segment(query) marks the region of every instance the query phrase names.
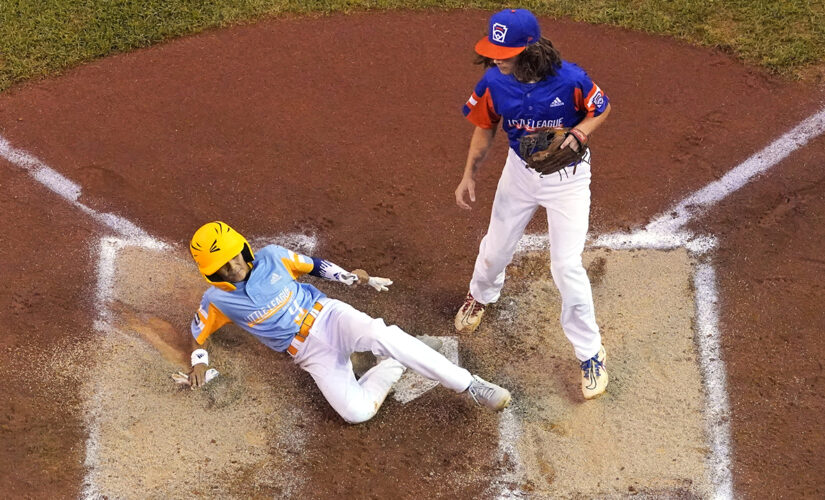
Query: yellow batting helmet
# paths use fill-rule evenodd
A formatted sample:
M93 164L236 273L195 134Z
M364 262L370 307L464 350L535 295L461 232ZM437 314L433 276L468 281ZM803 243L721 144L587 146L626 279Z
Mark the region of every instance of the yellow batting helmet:
M190 250L200 272L209 283L214 284L223 283L219 280L215 279L211 276L239 253L243 253L245 259L248 263L253 261L254 257L250 246L246 239L239 233L226 224L220 221L213 221L202 226L195 232L190 244Z

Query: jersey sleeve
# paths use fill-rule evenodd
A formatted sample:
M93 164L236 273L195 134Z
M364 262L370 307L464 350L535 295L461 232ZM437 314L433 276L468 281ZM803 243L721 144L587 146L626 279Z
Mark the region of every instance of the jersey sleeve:
M281 258L282 263L293 279L296 279L312 271L315 265L312 258L306 256L293 251L284 249L285 251Z
M582 71L574 90L575 106L577 111L585 114L586 117L593 117L598 116L603 113L609 103L609 99L599 86L594 83L584 71Z
M475 88L462 110L465 117L475 125L481 128L488 129L495 128L501 119L501 115L496 112L495 107L489 86L485 75Z
M204 296L190 326L191 333L197 342L202 345L210 335L226 324L232 321L225 315L205 296Z

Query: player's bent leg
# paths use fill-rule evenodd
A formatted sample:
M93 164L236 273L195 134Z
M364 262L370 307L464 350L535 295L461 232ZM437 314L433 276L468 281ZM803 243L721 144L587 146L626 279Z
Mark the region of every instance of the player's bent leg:
M371 319L367 316L354 310L351 306L337 300L327 300L313 327L294 358L295 363L311 375L327 401L344 420L350 423L359 423L368 420L374 416L384 401L392 386L403 374L405 367L394 360L386 360L366 372L360 380L356 380L350 357L352 352L350 328L358 326ZM341 321L341 317L346 318L350 310L356 312L355 321Z
M369 343L373 351L378 355L386 355L398 361L407 367L429 379L437 381L446 387L456 392L464 392L472 381L472 376L469 371L454 364L440 353L434 350L418 339L409 335L395 325L387 326L381 319L377 319L373 325L371 331L361 340Z
M370 351L377 356L385 356L390 357L426 377L439 382L446 387L459 392L465 390L470 384L472 377L466 370L455 365L442 355L419 340L409 335L396 326L387 326L383 320L374 318L341 301L329 299L319 315L310 338L314 335L317 328L331 348L340 353L338 363L349 363L349 357L352 352Z
M333 301L333 313L325 319L335 319L336 334L327 336L330 340L338 343L336 348L347 355L341 358L348 360L349 352L370 351L377 356L385 356L391 358L372 368L377 371L391 361L407 367L426 377L439 382L446 387L456 392L467 394L484 406L496 410L504 408L510 401L509 391L472 375L465 369L458 366L417 338L411 336L395 325L387 326L381 318L375 319L340 301ZM366 379L371 381L374 374L371 370L361 378L362 384ZM325 321L320 315L318 321ZM354 414L347 417L353 419ZM382 392L385 385L381 385Z
M354 424L365 422L375 416L393 386L405 371L405 367L400 363L392 359L384 360L366 372L360 380L356 380L351 363L342 356L325 356L325 362L317 359L309 360L300 364L301 368L310 373L325 398L332 407L347 423ZM308 337L307 343L311 342Z

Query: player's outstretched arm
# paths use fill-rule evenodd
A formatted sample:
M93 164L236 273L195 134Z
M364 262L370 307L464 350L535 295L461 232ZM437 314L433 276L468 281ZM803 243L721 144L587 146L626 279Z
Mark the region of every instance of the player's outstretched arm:
M312 257L314 265L313 270L308 273L321 278L343 283L349 286L361 284L366 284L372 287L378 291L387 291L392 281L386 278L370 277L363 269L358 269L352 272L348 272L336 264L326 260Z
M495 128L486 129L477 126L471 139L466 162L462 179L455 191L456 202L458 206L464 209L470 210L471 206L465 201L465 192L471 202L475 202L475 179L480 166L490 149L497 129Z
M190 349L191 353L190 358L192 368L186 373L179 371L172 374L172 378L176 383L189 386L193 389L201 387L207 383L206 375L209 359L208 352L192 337Z
M205 377L208 366L208 352L192 338L192 348L191 361L192 367L188 374L189 381L192 388L197 388L205 385L206 381Z

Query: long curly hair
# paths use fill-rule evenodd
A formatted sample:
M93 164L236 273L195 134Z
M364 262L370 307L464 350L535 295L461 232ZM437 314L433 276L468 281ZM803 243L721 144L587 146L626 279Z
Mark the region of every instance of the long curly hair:
M526 47L517 57L512 75L519 81L524 83L537 82L549 76L554 76L562 61L560 53L553 45L549 39L542 37L539 41ZM494 66L493 59L478 55L475 61L476 64L483 65L485 68Z

